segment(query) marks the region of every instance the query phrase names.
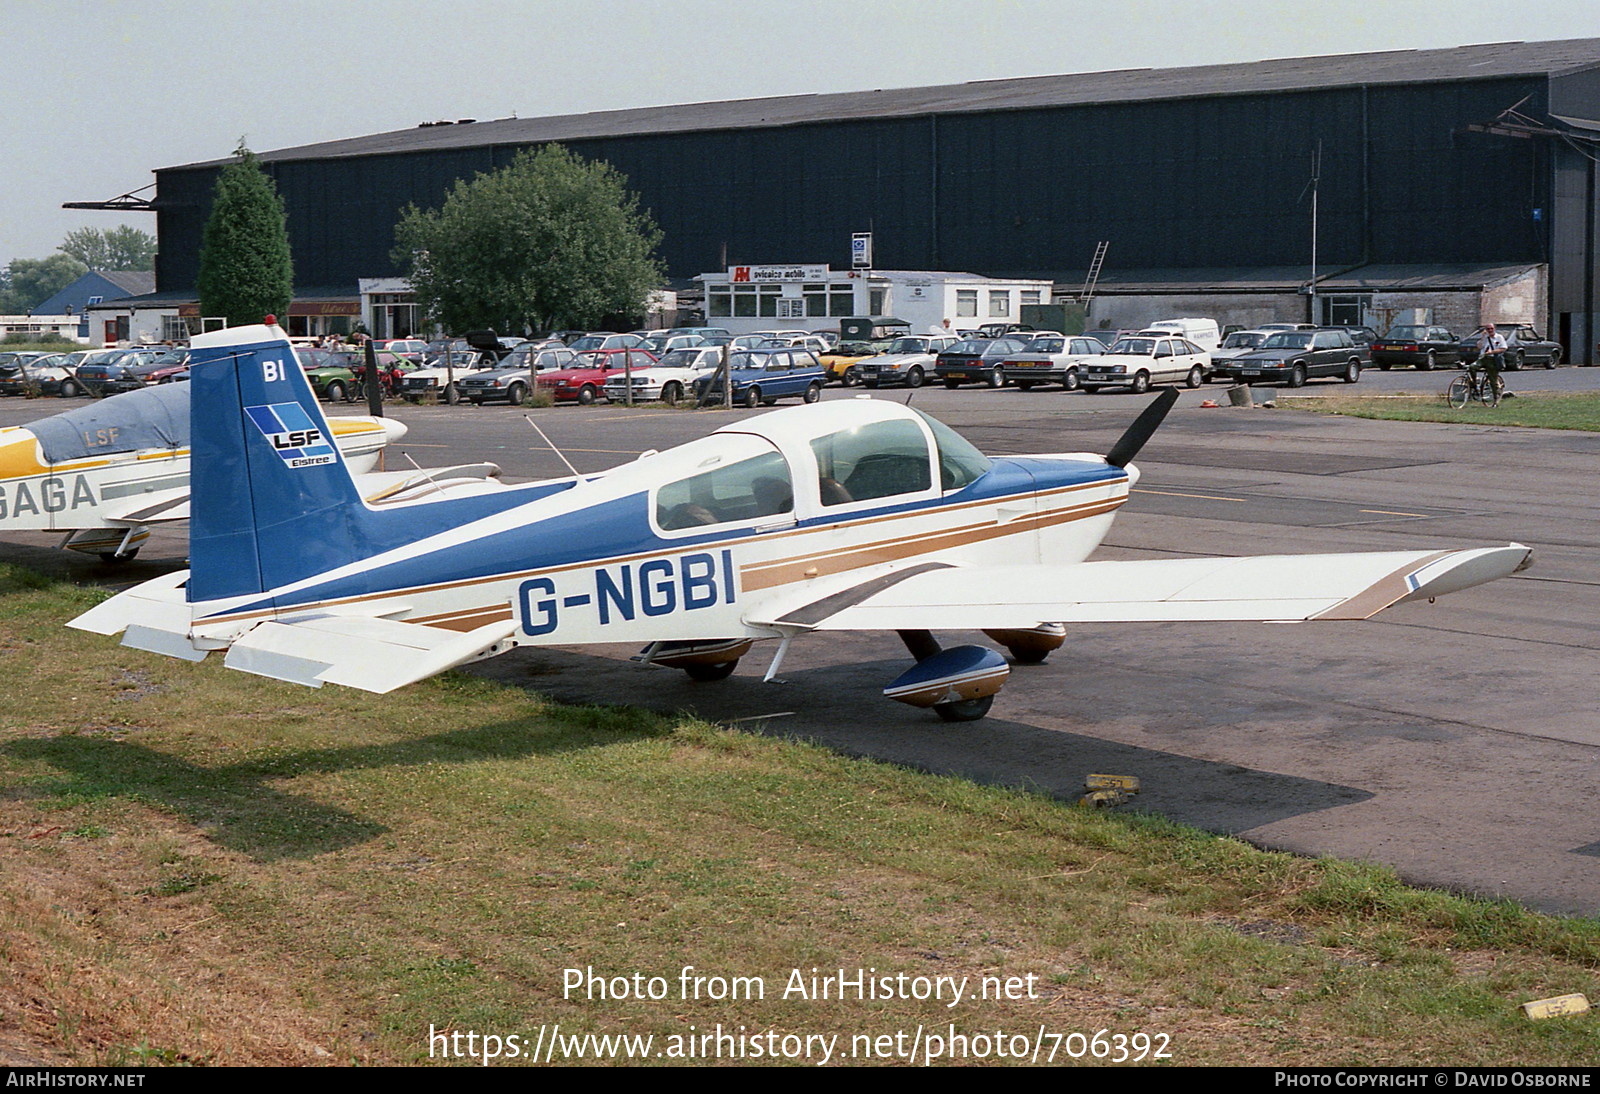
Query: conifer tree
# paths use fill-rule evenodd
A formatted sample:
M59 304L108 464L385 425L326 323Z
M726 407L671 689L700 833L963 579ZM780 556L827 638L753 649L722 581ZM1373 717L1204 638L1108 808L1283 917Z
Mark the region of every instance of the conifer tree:
M229 326L258 323L268 314L286 316L293 292L293 274L283 202L253 153L241 143L234 162L222 167L214 191L212 210L204 230L197 284L201 314L206 317L225 317Z

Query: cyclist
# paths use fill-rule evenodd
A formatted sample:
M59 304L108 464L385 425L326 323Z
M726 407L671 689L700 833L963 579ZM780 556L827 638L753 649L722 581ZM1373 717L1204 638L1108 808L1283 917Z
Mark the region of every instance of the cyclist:
M1494 324L1490 323L1484 325L1477 341L1479 356L1474 368L1480 368L1485 372L1484 382L1499 387L1501 383L1500 378L1501 364L1508 347L1505 337L1497 333Z

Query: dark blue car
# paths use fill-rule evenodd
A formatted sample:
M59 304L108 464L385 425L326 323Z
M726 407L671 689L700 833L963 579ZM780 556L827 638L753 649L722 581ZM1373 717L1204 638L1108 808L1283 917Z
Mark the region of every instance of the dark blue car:
M729 371L733 392L732 401L747 407L769 406L781 398L798 396L808 403L816 402L820 397L825 378L825 372L819 358L808 350L793 348L755 348L730 354ZM724 392L720 374L714 373L696 382L695 389L700 402L722 402Z

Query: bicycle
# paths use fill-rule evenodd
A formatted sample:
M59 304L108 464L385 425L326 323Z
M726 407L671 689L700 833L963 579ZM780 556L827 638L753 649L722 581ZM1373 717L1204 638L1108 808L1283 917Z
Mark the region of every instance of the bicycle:
M1469 366L1465 373L1451 381L1446 393L1449 405L1455 409L1462 409L1471 401L1475 400L1490 408L1497 406L1504 390L1504 380L1496 375L1491 381L1488 371L1479 367Z

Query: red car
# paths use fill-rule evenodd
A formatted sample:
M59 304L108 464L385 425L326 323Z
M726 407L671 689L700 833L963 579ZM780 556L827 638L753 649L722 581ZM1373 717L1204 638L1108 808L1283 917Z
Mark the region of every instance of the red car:
M657 364L657 357L644 349L623 349L593 350L578 354L576 361L571 368L540 373L536 381L538 389L550 392L556 402L576 402L581 405L590 405L604 395L604 384L609 377L625 374L626 368L642 369Z

